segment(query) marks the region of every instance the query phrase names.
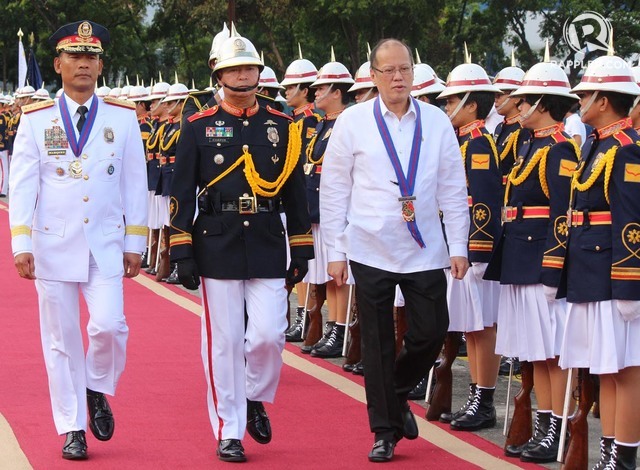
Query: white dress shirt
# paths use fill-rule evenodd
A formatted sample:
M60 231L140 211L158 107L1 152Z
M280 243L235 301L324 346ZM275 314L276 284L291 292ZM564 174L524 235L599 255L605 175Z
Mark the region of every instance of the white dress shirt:
M377 127L373 111L374 99L346 109L337 119L324 157L320 193L321 231L329 252L329 261L343 261L347 259L390 272L407 273L450 267L450 256L467 256L469 219L465 173L457 140L448 117L437 107L413 100L406 114L400 119L380 101L380 107L406 176L416 120L415 102L420 106L423 137L414 191L416 222L426 246L422 249L413 238L401 214L400 190L394 170ZM439 211L443 211L448 250L440 221Z

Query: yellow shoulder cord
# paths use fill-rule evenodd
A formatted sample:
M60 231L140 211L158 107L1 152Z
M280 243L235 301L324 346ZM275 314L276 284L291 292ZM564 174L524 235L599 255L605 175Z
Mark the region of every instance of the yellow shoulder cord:
M323 160L324 154L317 160L315 162L312 158L313 150L318 137L318 133L314 133L313 137L311 139L308 144L306 149L306 153L307 161L312 164L317 165L321 164Z
M506 158L510 151L513 150L514 156L514 161L517 156L516 155L517 140L519 136L521 129L519 129L510 134L510 135L505 142L504 148L502 152L499 156L499 160L502 161Z
M572 184L572 188L582 192L584 192L590 189L606 167L604 182L604 193L607 203L609 203L609 196L608 191L610 178L616 153L618 149L618 146L613 146L603 156L592 169L591 175L589 177L584 183L580 183L579 179L584 169L584 166L574 172Z
M467 150L470 140L468 140L464 142L460 148L461 153L462 157L463 166L465 174L466 184L467 188L469 187L469 183L468 178L466 167L466 154Z
M147 141L147 150L151 150L155 148L158 142L158 139L164 134L164 130L166 123L163 123L150 137Z
M163 140L162 142L161 140L159 146L161 151L165 152L170 149L173 144L175 143L179 136L181 131L179 128L171 137L166 145L163 144Z
M507 184L505 190L504 203L505 207L508 203L509 191L512 185L517 186L523 183L528 177L541 160L544 160L543 166L546 165L546 157L551 146L547 146L537 150L529 162L520 175L516 177L516 175L524 163L524 159L521 159L517 165L513 167L507 179ZM540 181L543 191L548 198L548 188L546 185L546 178L541 178ZM538 175L544 175L543 172Z
M496 164L499 169L500 164L500 160L498 156L498 152L495 141L492 135L490 134L484 134L488 141L492 150L493 155L496 160Z

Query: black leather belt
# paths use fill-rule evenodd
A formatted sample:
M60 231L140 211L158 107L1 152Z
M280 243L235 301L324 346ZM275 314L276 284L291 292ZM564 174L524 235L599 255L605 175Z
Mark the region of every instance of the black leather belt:
M228 201L221 201L220 206L220 210L223 212L236 212L242 214L253 214L259 212L273 212L279 210L279 199L266 199L260 200L253 197L239 197L238 200Z

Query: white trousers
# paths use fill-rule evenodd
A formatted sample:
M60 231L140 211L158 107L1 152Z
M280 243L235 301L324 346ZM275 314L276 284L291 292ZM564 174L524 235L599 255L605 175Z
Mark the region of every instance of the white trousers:
M66 282L35 279L39 302L41 338L49 385L54 421L58 434L64 434L70 431L87 429L87 411L86 388L114 396L118 381L125 367L126 349L128 331L123 310L123 288L121 276L103 277L91 255L88 282ZM87 326L88 348L85 356L79 317L79 294L81 290L90 314Z
M5 151L0 151L0 194L8 195L9 166L9 160L8 151L4 150Z
M204 311L202 317L202 356L208 388L207 399L210 420L216 440L242 439L245 435L247 415L246 399L273 403L280 375L285 340L287 301L284 279L219 280L201 277L201 292ZM245 331L245 302L246 304L247 322Z

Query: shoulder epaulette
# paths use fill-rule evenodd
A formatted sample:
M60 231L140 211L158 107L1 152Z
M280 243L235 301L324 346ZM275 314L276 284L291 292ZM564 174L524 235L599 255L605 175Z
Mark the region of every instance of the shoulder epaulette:
M620 131L613 134L613 137L619 142L621 147L633 144L634 142L632 138L624 131Z
M554 142L559 143L565 142L569 139L561 132L557 132L551 135L551 137L556 141Z
M190 123L201 118L214 115L218 110L220 106L216 105L214 107L195 113L188 117L187 119Z
M267 104L266 108L269 113L282 117L286 118L287 120L291 121L293 120L290 116L275 109L268 105Z
M51 100L52 101L43 101L30 104L22 106L21 108L23 113L26 114L39 110L47 108L54 106L55 102Z
M103 98L104 102L104 103L116 106L134 110L136 109L136 103L130 101L117 99L112 97L107 97Z

